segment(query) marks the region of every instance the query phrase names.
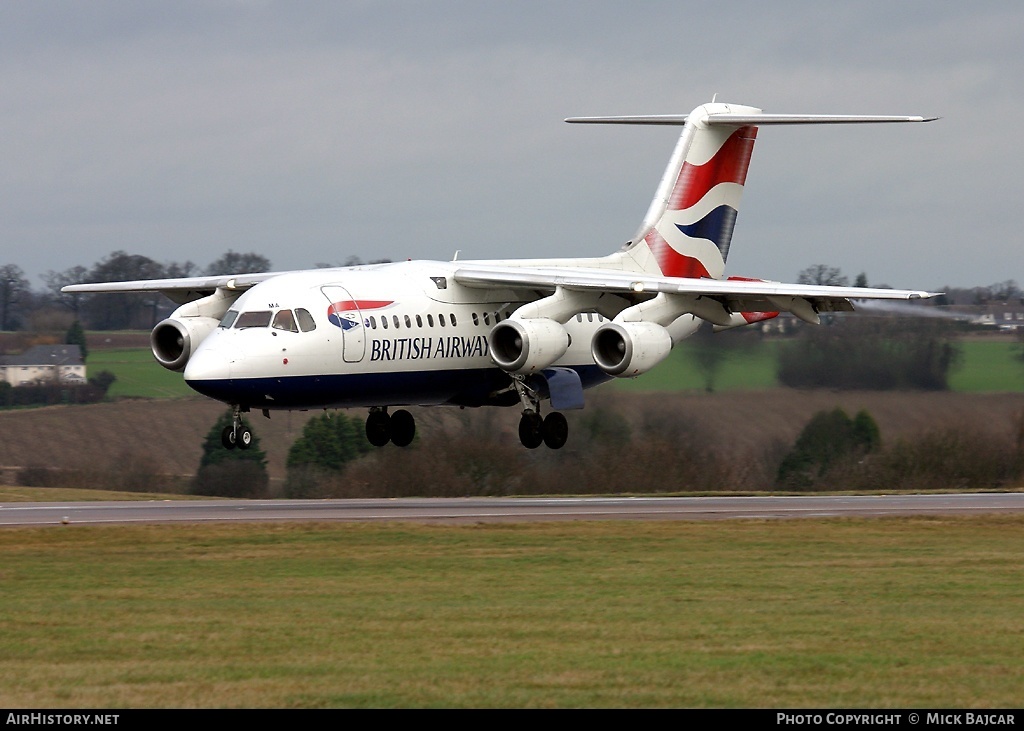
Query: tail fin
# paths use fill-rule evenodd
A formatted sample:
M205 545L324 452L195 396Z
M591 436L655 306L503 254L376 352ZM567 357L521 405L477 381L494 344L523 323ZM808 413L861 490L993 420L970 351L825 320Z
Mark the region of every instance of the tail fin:
M751 125L708 125L706 119L710 114L736 112L759 114L760 109L708 103L688 116L671 162L642 225L631 246L646 246L651 252L660 272L666 276L719 278L723 276L748 168L758 128Z
M723 277L737 214L758 127L767 124L819 124L929 121L934 118L895 116L841 115L791 115L763 114L759 108L721 103L709 103L699 107L688 115L570 118L568 122L595 123L682 125L683 129L648 211L637 233L626 245L625 251L643 270L674 277Z

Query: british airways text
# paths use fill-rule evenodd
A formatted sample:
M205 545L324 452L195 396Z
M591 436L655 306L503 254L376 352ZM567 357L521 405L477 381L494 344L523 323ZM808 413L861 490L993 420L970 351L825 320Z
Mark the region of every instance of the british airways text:
M417 360L421 359L485 357L489 352L486 336L480 335L468 337L453 336L434 338L415 338L375 339L371 341L370 361Z

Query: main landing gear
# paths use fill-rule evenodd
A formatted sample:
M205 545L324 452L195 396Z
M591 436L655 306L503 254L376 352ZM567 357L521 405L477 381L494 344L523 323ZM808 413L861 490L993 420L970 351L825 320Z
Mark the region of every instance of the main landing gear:
M561 412L552 412L542 417L540 411L541 394L521 375L513 375L511 384L500 393L516 390L522 405L522 414L518 429L519 438L525 448L534 449L544 444L551 449L560 449L566 444L568 437L568 422ZM366 437L373 446L382 447L390 443L400 447L408 446L414 440L416 428L414 418L410 412L401 409L389 414L388 407L371 407L365 423Z
M542 443L552 449L559 449L566 443L568 436L568 426L565 416L559 412L551 412L543 419L537 410L523 412L519 425L519 437L522 445L530 449L535 449Z
M232 424L224 428L221 434L222 445L227 449L235 449L236 447L243 450L248 449L251 444L253 439L251 431L242 423L240 415L241 408L236 406L233 413L233 419Z
M370 410L365 426L367 439L372 445L381 447L390 442L397 446L402 447L408 446L412 442L415 435L415 420L411 413L402 409L389 414L386 407L375 407Z
M558 412L552 412L542 418L540 412L540 397L536 390L528 385L522 376L513 376L513 384L520 398L523 410L518 429L520 441L527 449L535 449L542 443L552 449L559 449L566 444L568 436L568 425L565 416Z

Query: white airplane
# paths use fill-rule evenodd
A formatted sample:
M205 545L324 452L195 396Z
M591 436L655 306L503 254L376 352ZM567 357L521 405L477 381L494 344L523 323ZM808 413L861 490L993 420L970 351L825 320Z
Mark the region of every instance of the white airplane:
M917 116L781 115L746 106L713 102L699 106L688 115L572 118L566 122L682 126L682 131L648 211L635 235L619 250L605 257L476 261L411 261L330 269L72 285L63 292L161 292L180 306L150 334L153 353L163 367L182 372L190 388L234 407L234 420L221 437L225 448L248 448L252 434L240 419L243 412L258 410L370 407L365 430L371 444L407 446L414 439L415 423L407 405L520 406L519 438L525 447L562 447L569 433L563 410L584 408L584 390L616 377L629 378L648 372L706 320L720 330L758 322L786 312L816 325L822 312L853 311L853 300L912 300L934 296L930 292L789 284L725 275L725 265L757 128L769 125L914 122L936 119ZM542 419L542 401L551 403Z

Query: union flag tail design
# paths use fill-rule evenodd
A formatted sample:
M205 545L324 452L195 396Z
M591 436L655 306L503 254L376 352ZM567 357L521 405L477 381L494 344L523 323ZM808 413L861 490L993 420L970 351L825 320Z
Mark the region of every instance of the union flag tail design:
M758 127L769 125L888 123L931 121L934 117L879 115L836 115L766 114L754 107L712 102L701 106L686 116L670 115L569 118L568 122L610 124L682 125L683 129L650 207L639 229L622 252L632 259L629 266L671 277L722 278Z
M630 247L647 247L653 260L646 263L649 270L654 263L659 272L667 276L717 278L723 275L758 127L751 124L709 124L715 115L758 115L761 109L713 103L704 105L688 115L674 153L643 224Z
M681 145L687 143L681 166L675 174L675 181L657 220L643 235L643 241L649 248L661 273L668 276L719 278L723 275L749 164L758 128L752 125L707 127L688 121L680 138Z

